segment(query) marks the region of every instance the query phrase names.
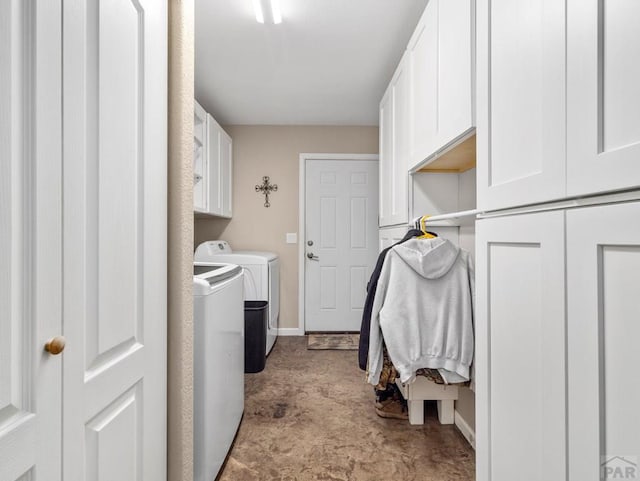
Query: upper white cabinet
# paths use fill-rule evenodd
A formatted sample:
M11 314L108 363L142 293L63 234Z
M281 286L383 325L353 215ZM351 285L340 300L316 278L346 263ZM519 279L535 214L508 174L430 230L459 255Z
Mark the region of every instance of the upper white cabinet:
M379 202L379 226L387 226L408 223L408 184L409 180L407 159L408 139L408 126L409 90L406 55L400 63L380 104L380 152L379 167L380 171L379 182L380 189Z
M231 218L232 214L232 140L211 115L207 112L195 101L194 119L194 211L198 213Z
M636 0L603 1L595 0L568 0L567 37L567 118L568 122L567 169L568 180L567 189L569 195L579 195L640 186L640 3Z
M474 98L475 0L430 0L412 36L405 53L387 89L380 105L380 227L402 224L409 222L409 170L415 172L438 161L435 171L463 172L475 165L475 138L470 137L474 130ZM447 154L455 150L453 156ZM446 155L444 162L439 160Z
M193 166L194 184L193 188L194 204L194 211L199 212L206 212L208 207L208 194L207 169L208 165L207 158L207 113L197 101L194 101L194 137Z
M477 107L478 153L478 208L488 210L547 201L564 197L566 193L565 170L566 163L565 80L565 20L565 1L551 0L477 0L477 72L478 92ZM581 5L583 0L574 0ZM595 5L597 0L590 1Z
M473 0L430 0L407 47L407 60L410 80L409 101L409 165L413 167L421 163L471 131L474 126L474 84L475 20Z
M221 127L212 116L208 114L207 128L208 148L209 178L209 202L208 213L220 217L232 217L232 142L230 137Z

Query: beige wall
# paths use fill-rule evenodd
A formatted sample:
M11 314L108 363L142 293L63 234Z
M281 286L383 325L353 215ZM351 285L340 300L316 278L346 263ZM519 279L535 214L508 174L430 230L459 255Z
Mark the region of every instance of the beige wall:
M475 408L475 393L466 387L459 388L459 399L456 401L455 408L457 412L464 420L468 424L471 429L475 431L475 419L476 415Z
M195 246L204 240L223 239L229 241L234 249L247 249L271 251L277 253L281 260L281 303L280 326L286 328L298 327L298 245L285 243L285 235L289 232L298 232L298 215L299 153L378 153L378 127L314 126L228 126L224 129L233 138L233 218L229 220L209 218L197 218L195 224ZM264 196L255 192L254 187L266 175L270 176L272 182L278 184L278 191L271 196L271 208L264 208Z
M193 170L192 165L193 135L194 59L194 0L169 0L169 117L168 148L169 153L168 258L168 444L168 481L193 481L193 331L192 267L193 223Z

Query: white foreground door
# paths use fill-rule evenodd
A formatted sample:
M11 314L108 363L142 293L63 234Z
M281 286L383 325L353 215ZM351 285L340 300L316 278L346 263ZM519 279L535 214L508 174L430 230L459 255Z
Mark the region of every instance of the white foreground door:
M63 15L63 122L64 126L63 145L63 289L64 331L67 341L63 369L63 480L154 481L166 479L166 184L167 10L166 0L65 0Z
M62 321L61 290L61 129L60 115L61 43L60 0L38 2L25 0L3 0L0 4L0 481L61 481L61 385L63 355L51 356L43 348L48 339L61 334Z
M0 481L163 480L166 476L165 342L166 310L166 2L141 2L136 0L64 1L7 0L0 3L0 309ZM56 356L45 351L43 346L53 337L65 335L67 347Z
M366 292L366 285L375 265L378 253L378 235L377 231L378 209L378 162L373 160L306 160L305 212L306 232L305 243L305 331L359 331Z

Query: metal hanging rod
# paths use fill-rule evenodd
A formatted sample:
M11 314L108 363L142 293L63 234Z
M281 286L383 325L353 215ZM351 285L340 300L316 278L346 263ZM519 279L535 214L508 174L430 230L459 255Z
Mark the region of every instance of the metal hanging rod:
M431 222L443 220L454 219L463 217L474 216L483 212L483 211L476 209L472 210L462 211L459 212L429 216L426 222L427 226ZM422 216L420 217L416 217L412 222L413 225L419 222Z

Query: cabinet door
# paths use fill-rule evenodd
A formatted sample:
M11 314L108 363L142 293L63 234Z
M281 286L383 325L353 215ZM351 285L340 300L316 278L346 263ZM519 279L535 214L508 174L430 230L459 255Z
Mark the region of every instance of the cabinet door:
M569 391L569 481L597 481L601 479L637 479L637 462L640 457L640 418L636 415L640 404L640 385L637 380L637 370L640 363L638 344L640 337L640 304L639 299L640 269L640 202L587 208L567 212L568 353Z
M380 104L379 125L379 150L380 154L379 163L379 226L384 226L393 225L390 218L392 209L392 169L393 147L393 112L391 88L388 89Z
M391 198L392 192L391 181L392 177L391 173L393 154L393 112L391 88L388 88L380 104L380 159L378 164L379 174L379 181L378 214L378 224L380 227L393 224L389 218L391 214Z
M232 139L227 133L221 130L220 135L220 183L221 205L221 209L220 216L232 218Z
M417 164L433 154L437 150L438 118L438 108L437 104L438 92L438 0L430 0L407 47L407 59L410 75L410 139L409 162L412 166Z
M568 0L567 79L569 87L567 94L568 147L567 186L569 195L578 195L640 186L640 75L640 2L633 0L603 1L592 0Z
M510 481L524 479L531 481L566 480L565 330L564 215L561 211L478 220L477 224L476 323L477 477L477 481Z
M208 213L214 215L220 215L222 212L222 193L220 189L221 167L221 150L223 145L221 136L222 130L219 125L211 115L207 114L207 130L208 134L207 143L207 154L208 170L207 174L209 202L208 205Z
M565 196L565 1L551 0L477 0L477 51L478 89L477 108L478 148L478 207L484 211L557 199Z
M207 134L206 130L207 122L207 115L205 110L198 103L194 101L194 146L193 159L194 181L193 195L194 199L194 210L198 212L206 212L208 207L208 191L207 170L208 164L206 152L207 152Z
M406 227L395 227L391 228L379 229L379 252L393 245L401 240L407 232L408 228Z
M380 106L380 196L379 225L384 226L401 224L408 222L408 184L409 180L407 160L408 138L408 107L409 109L407 64L404 57L397 69Z
M473 92L475 86L472 82L473 68L473 57L475 50L475 20L471 0L446 0L438 2L438 88L437 111L438 115L437 130L437 147L442 148L449 144L474 126L472 107L474 105Z
M408 130L409 108L409 79L405 57L400 63L392 82L393 108L393 140L392 175L393 191L391 200L392 208L391 220L393 224L408 223L408 185L409 181L408 166L408 148L409 134Z

